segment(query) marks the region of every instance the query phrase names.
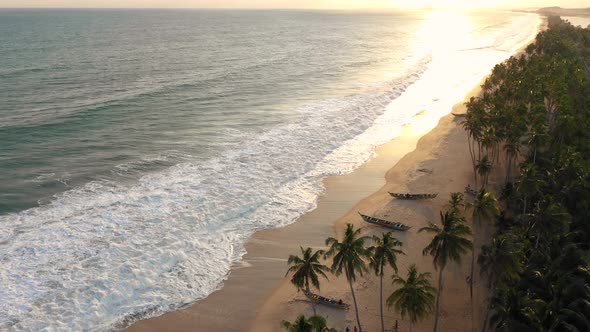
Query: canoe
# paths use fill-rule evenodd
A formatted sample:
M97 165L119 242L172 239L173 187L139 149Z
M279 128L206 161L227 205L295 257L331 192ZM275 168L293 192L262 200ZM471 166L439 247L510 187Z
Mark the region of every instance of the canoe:
M392 222L377 218L369 216L362 214L359 211L359 215L363 218L363 220L369 223L378 225L400 231L406 231L411 228L411 227L398 222Z
M350 305L338 300L328 298L303 290L304 293L309 300L316 303L336 308L341 309L349 309Z
M400 199L410 200L431 199L437 197L437 193L424 194L420 194L400 193L395 193L389 192L390 195L395 198Z

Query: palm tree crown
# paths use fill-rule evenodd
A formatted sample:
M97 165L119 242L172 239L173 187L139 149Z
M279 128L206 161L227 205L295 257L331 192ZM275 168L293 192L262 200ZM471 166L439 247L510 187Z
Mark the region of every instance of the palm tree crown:
M327 275L324 273L329 271L329 268L319 262L320 257L324 254L324 250L318 250L314 252L309 247L305 249L300 246L302 257L294 255L290 255L287 262L290 266L286 275L293 271L294 273L290 281L297 287L298 290L305 288L308 292L310 289L310 283L319 290L320 287L319 282L319 276L323 276L324 278L328 279Z
M444 213L440 212L442 228L433 223L426 227L421 228L419 232L427 232L436 234L428 246L424 248L423 255L429 255L433 256L435 269L444 268L449 260L459 262L461 259L461 255L472 249L472 242L464 237L472 234L469 227L462 223L461 219L456 213L448 211Z
M398 272L397 264L397 254L404 254L402 250L395 248L402 246L402 242L401 242L392 236L392 232L388 232L381 235L383 237L373 236L373 240L375 245L369 248L371 254L371 258L369 265L375 272L378 276L384 276L384 269L387 265L391 266L396 273Z
M281 326L285 329L290 332L335 332L336 330L327 327L327 322L324 317L315 315L308 318L303 315L299 315L294 322L282 321Z
M415 263L408 268L407 280L397 275L393 276L393 284L400 287L391 294L386 301L389 307L394 306L395 310L401 314L402 318L409 317L411 323L414 323L426 317L432 310L434 305L436 290L429 282L430 273L418 273Z
M336 275L340 275L343 271L351 281L355 281L357 272L362 276L363 272L367 271L367 267L363 258L369 257L369 253L368 249L364 247L364 243L367 237L359 237L361 230L360 228L355 230L353 224L347 224L347 228L342 242L332 237L328 238L325 243L331 248L325 253L326 257L333 257L332 270Z

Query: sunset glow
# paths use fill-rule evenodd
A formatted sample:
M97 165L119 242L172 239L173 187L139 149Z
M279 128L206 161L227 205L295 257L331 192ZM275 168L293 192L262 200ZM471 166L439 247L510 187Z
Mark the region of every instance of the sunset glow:
M401 8L410 9L433 8L502 8L555 6L570 7L581 7L589 5L586 0L518 0L514 1L508 0L363 0L301 0L297 1L289 0L166 0L90 0L86 1L74 0L0 0L0 8L22 8L31 7L50 8L54 7L69 8L250 8L280 8L303 9L390 9Z

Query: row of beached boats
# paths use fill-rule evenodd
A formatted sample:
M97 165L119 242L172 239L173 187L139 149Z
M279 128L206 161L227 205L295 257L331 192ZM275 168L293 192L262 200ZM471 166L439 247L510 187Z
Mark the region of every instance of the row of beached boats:
M365 222L393 229L399 231L408 231L411 227L406 225L399 222L394 222L370 216L363 214L359 212L359 214ZM410 193L396 193L388 192L391 196L398 199L411 200L431 199L437 197L437 193L412 194Z

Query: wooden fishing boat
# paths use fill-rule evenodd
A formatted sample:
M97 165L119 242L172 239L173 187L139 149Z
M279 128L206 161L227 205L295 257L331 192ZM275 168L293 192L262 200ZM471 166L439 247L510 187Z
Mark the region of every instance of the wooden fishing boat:
M452 113L452 115L459 118L466 117L466 113Z
M438 193L420 194L400 193L395 193L389 192L390 195L395 198L400 199L410 200L431 199L437 197Z
M331 299L326 297L303 290L303 292L310 301L320 304L340 309L345 309L345 310L349 309L350 305L345 303L340 300Z
M359 211L359 215L363 218L363 220L369 223L378 225L400 231L406 231L411 228L411 227L398 222L392 222L377 218L369 216L362 214Z

